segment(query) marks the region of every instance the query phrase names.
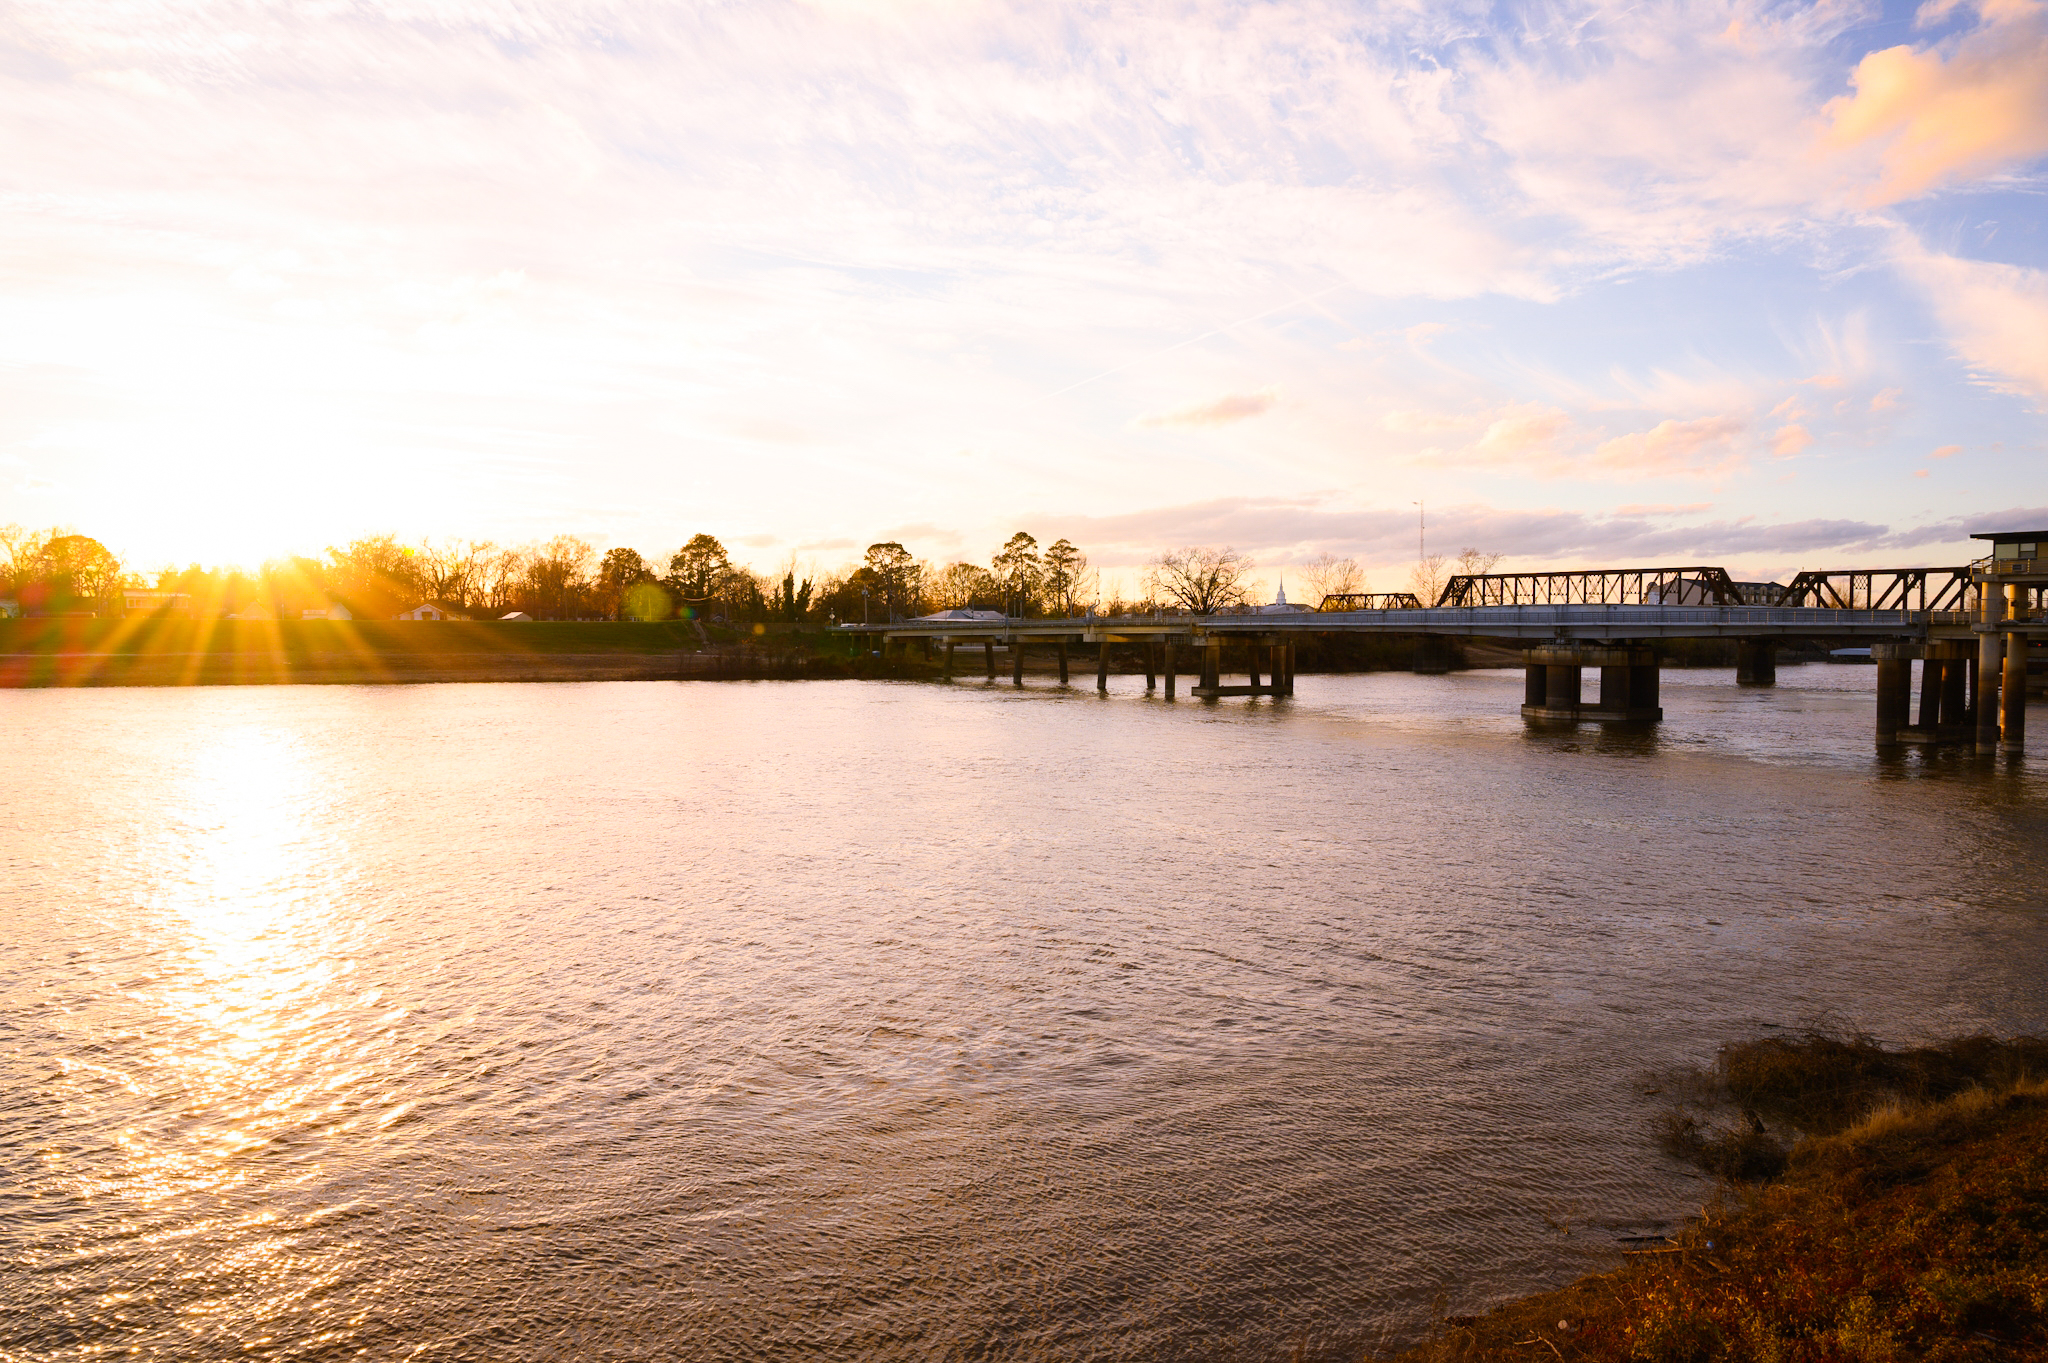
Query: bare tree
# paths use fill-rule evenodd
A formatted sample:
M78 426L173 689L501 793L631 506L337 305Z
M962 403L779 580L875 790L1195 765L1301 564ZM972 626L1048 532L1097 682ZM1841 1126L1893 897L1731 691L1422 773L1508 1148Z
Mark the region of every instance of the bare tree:
M1411 571L1409 579L1410 590L1427 606L1432 606L1438 601L1448 577L1448 560L1442 554L1431 554L1420 560Z
M1192 614L1207 615L1246 602L1246 580L1254 565L1253 559L1228 547L1191 546L1157 555L1149 564L1144 578L1147 591Z
M1472 547L1467 547L1460 551L1457 561L1459 574L1475 576L1484 575L1492 572L1496 566L1505 556L1499 552L1486 553Z
M933 576L930 592L931 602L937 608L943 610L994 606L1001 600L1002 588L990 571L974 563L954 562Z
M1324 598L1331 595L1359 594L1367 590L1367 577L1354 557L1338 557L1324 551L1310 561L1301 573L1307 594L1303 604L1313 607L1319 605Z
M524 578L528 557L527 551L516 547L501 547L487 541L471 543L471 551L475 556L477 565L470 575L467 598L462 604L494 614L511 610L514 606L519 586Z

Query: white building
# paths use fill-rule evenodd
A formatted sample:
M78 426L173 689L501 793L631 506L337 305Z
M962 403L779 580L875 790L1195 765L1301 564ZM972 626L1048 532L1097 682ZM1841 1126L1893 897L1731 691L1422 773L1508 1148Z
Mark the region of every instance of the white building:
M331 603L324 609L304 609L301 614L302 620L333 620L346 621L352 619L352 613L341 603Z
M409 610L398 614L395 618L401 620L423 620L444 621L456 618L452 614L442 607L433 603L422 603Z

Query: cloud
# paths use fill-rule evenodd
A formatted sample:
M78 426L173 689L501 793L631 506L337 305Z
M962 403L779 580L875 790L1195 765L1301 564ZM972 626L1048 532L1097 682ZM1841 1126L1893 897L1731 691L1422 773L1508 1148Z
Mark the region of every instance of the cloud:
M1970 535L2001 530L2025 529L2048 524L2048 506L2010 508L1952 517L1920 526L1882 533L1863 546L1866 550L1894 552L1939 544L1968 544Z
M1789 458L1795 456L1814 443L1814 438L1803 425L1791 424L1780 428L1773 436L1772 453L1777 458Z
M1275 405L1278 399L1276 391L1270 388L1251 393L1228 395L1213 401L1169 412L1142 416L1135 423L1141 427L1209 427L1228 424L1263 415Z
M1518 411L1492 420L1473 448L1475 455L1485 462L1499 462L1553 453L1559 441L1572 430L1572 419L1561 410L1550 408Z
M1968 179L2048 153L2048 35L2038 6L2009 3L1984 6L1985 27L1965 38L1951 54L1901 45L1865 55L1851 77L1856 92L1829 101L1823 112L1830 121L1825 143L1834 150L1877 148L1882 178L1864 196L1872 206L1897 202L1946 183Z
M1781 522L1729 519L1703 523L1672 524L1701 508L1625 508L1606 514L1560 509L1502 509L1481 504L1431 505L1428 530L1431 545L1470 545L1516 558L1569 564L1591 560L1622 566L1758 553L1789 554L1874 543L1888 532L1884 524L1837 518L1815 518ZM1265 558L1295 558L1326 549L1381 562L1413 560L1417 525L1412 511L1383 508L1343 509L1309 499L1221 498L1102 517L1026 517L1082 545L1096 562L1105 567L1138 564L1160 549L1186 544L1230 545Z
M1985 381L2001 391L2048 400L2048 306L2048 272L2012 265L1966 259L1909 248L1900 259L1901 270L1921 289L1942 324L1955 351L1973 368L1992 376Z
M1944 460L1962 452L1963 446L1956 443L1935 448L1930 454L1930 458L1937 460Z
M1746 429L1746 422L1733 416L1719 415L1683 421L1667 418L1648 430L1606 440L1595 449L1596 462L1609 471L1639 477L1676 476L1718 476L1741 468L1747 461L1735 442Z

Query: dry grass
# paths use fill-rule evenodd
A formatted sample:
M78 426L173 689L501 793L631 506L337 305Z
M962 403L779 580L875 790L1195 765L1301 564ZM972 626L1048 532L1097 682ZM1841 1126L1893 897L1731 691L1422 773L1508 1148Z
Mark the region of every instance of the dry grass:
M1786 1148L1766 1183L1733 1183L1669 1249L1630 1256L1622 1268L1475 1318L1446 1321L1437 1338L1403 1356L1415 1363L1508 1358L1696 1363L1727 1359L1791 1363L1897 1363L1901 1360L2048 1360L2048 1077L2048 1044L1975 1038L1911 1051L1887 1051L1866 1040L1804 1037L1724 1049L1715 1074L1751 1111L1732 1135L1797 1114L1811 1134ZM1715 1158L1741 1162L1737 1146L1696 1128L1691 1135Z

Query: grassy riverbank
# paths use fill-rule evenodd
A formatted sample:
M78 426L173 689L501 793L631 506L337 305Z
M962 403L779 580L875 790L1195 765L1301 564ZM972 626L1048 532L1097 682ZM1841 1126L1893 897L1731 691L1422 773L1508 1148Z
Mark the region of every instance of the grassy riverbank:
M202 621L154 618L122 620L81 617L0 621L0 687L345 683L887 677L913 679L938 677L941 663L910 647L887 659L861 646L862 641L813 626L702 627L686 622ZM1404 670L1416 663L1413 637L1334 636L1304 640L1297 659L1300 670L1334 672ZM1056 670L1056 655L1049 645L1027 649L1026 671L1037 677ZM972 676L982 667L979 646L968 646L956 659L956 676ZM1120 674L1143 670L1136 648L1118 649L1112 667ZM1069 656L1075 683L1094 668L1091 647ZM1501 665L1493 656L1466 658L1463 647L1451 649L1452 665ZM1225 670L1242 669L1245 655L1226 647ZM1009 671L1006 651L998 667Z
M2048 1040L1971 1038L1936 1047L1894 1052L1860 1040L1813 1036L1728 1047L1683 1108L1672 1112L1665 1136L1672 1150L1733 1177L1723 1193L1672 1245L1632 1254L1622 1268L1473 1317L1447 1319L1433 1339L1402 1356L1410 1363L1538 1359L1704 1363L1708 1360L1773 1360L1779 1363L2048 1359Z

